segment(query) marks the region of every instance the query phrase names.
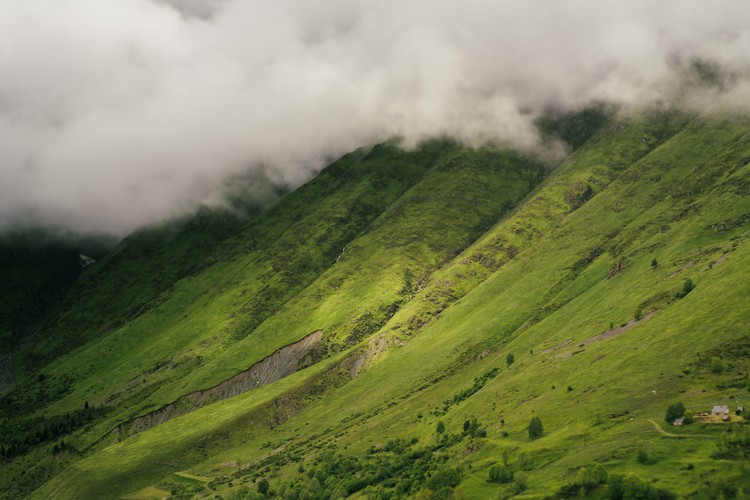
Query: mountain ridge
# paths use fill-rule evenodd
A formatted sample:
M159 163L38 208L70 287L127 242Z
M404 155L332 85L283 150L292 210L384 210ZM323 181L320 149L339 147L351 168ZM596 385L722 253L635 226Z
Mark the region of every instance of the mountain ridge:
M40 485L33 497L119 497L150 488L176 495L246 495L263 477L283 497L354 495L370 496L460 494L472 496L555 495L576 482L579 469L603 463L612 478L621 473L630 486L701 496L717 489L740 492L742 460L712 458L711 447L725 430L708 424L671 432L683 439L667 444L651 434L666 405L681 397L693 409L715 397L733 401L726 388L747 378L747 358L716 350L722 372L687 367L698 361L695 352L719 348L696 330L712 331L720 345L741 344L748 313L738 306L750 293L738 280L750 255L745 244L750 145L746 117L718 112L643 111L617 113L542 181L542 166L511 152L491 149L467 150L451 142L436 142L413 154L387 145L354 155L362 162L370 155L373 171L419 170L385 207L343 245L327 245L326 266L287 296L246 336L202 334L199 341L162 350L174 356L164 365L122 366L136 377L106 375L110 366L100 365L96 384L78 380L69 394L34 409L33 390L25 403L8 403L18 392L2 397L5 408L27 408L29 421L81 406L84 398L105 413L67 436L75 450L47 457L47 440L5 467L4 491L27 494ZM120 422L160 407L212 380L221 383L245 369L263 352L273 351L321 328L326 351L315 363L271 384L203 407L133 436L101 438ZM53 381L72 372L68 366L102 355L117 336L106 335L43 369ZM207 308L202 290L213 287L211 269L179 285L196 291L194 302L175 302L175 311L189 304ZM383 176L365 177L340 193L348 201L363 193L382 194ZM336 209L299 232L310 241L341 222ZM124 329L167 328L158 335L178 346L166 318L126 324ZM674 447L702 472L719 462L724 469L709 476L687 475ZM525 435L530 417L537 415L544 421L544 436L531 440ZM517 477L508 483L487 481L492 468L509 467ZM226 258L242 257L255 244L232 243ZM141 393L127 385L147 377L160 387ZM283 272L280 261L261 272L248 268L255 278ZM596 498L605 494L606 486L578 484ZM218 308L215 316L203 314L203 325L224 320ZM121 346L123 363L134 356L126 343ZM227 311L242 303L221 297ZM21 481L18 468L36 462ZM185 481L180 471L209 481ZM240 275L242 265L226 265L227 271ZM374 471L377 463L390 471L384 476ZM44 386L44 381L27 379L29 387ZM336 166L344 173L354 156ZM165 314L165 304L145 314ZM409 464L393 465L414 454ZM447 431L434 432L439 421Z

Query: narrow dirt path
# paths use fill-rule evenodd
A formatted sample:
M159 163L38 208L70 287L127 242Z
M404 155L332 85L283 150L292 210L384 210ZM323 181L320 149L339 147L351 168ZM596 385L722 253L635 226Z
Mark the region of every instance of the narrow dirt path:
M652 419L645 419L649 422L654 426L658 433L664 436L674 438L709 438L712 436L705 435L683 434L679 434L670 433L662 429L659 423Z
M677 438L681 438L688 437L688 436L674 434L663 430L659 423L652 419L647 419L647 421L651 423L660 434L669 437Z

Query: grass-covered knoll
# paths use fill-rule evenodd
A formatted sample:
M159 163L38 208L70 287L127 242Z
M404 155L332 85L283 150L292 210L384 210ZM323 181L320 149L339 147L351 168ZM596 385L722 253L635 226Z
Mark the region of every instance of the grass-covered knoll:
M750 202L750 125L747 118L714 112L697 116L644 112L617 115L512 210L511 205L533 184L516 156L487 150L467 152L448 144L435 147L417 176L369 221L366 229L331 251L330 264L293 293L238 342L235 332L245 319L227 320L226 313L240 304L233 295L212 295L217 277L244 269L232 264L261 251L248 237L240 254L177 284L165 302L124 327L154 335L150 350L180 353L172 361L184 360L174 337L188 331L176 310L212 333L181 344L204 360L144 374L125 350L150 355L133 341L93 370L99 377L79 384L59 408L73 407L76 398L118 388L120 409L67 438L74 448L50 455L49 443L3 467L6 492L24 493L67 467L33 494L39 498L143 496L155 492L228 498L268 495L287 498L390 497L398 496L492 498L522 495L533 497L738 496L746 486L746 434L719 421L668 428L665 410L679 401L695 414L722 403L734 410L748 394L748 289ZM134 414L186 389L232 374L272 348L275 340L293 341L319 327L331 333L329 357L273 384L209 405L119 442L107 441L86 449L119 415ZM93 359L119 336L116 331L50 366L60 378L73 369L71 360ZM124 384L130 371L161 386L150 394ZM197 288L204 294L197 303L212 305L193 313L188 297ZM373 151L375 158L410 156L387 147ZM373 186L356 182L344 191L360 196ZM490 174L515 179L513 189ZM447 185L457 186L455 196L442 196ZM322 217L310 231L325 227Z

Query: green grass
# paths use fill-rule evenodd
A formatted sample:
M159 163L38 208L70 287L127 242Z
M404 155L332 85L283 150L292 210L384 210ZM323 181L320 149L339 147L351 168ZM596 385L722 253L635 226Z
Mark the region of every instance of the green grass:
M689 410L706 411L714 404L738 405L748 396L748 353L750 237L750 129L747 118L711 112L697 116L640 113L618 114L535 188L538 166L516 155L491 149L468 151L449 143L435 144L414 154L384 147L360 152L327 172L337 179L349 173L355 179L339 189L321 189L305 225L284 229L283 205L265 215L279 249L298 246L284 258L319 262L303 284L290 284L284 297L259 322L235 317L246 303L236 293L243 285L249 298L261 294L249 279L282 279L271 254L246 234L235 240L225 259L180 282L155 307L107 336L95 339L44 369L51 377L83 372L68 396L38 411L41 415L75 407L82 398L119 406L70 438L83 455L51 457L39 449L3 468L6 492L39 486L35 498L115 498L152 488L189 487L184 493L232 498L266 477L277 494L305 491L315 497L353 489L361 497L393 496L397 491L413 495L453 469L461 476L456 491L470 498L500 498L515 493L536 498L549 496L575 481L579 468L602 464L610 475L632 475L681 496L714 497L746 487L746 462L712 457L726 424L667 427L663 416L668 405L681 400ZM320 328L326 332L327 356L314 365L265 387L207 406L119 442L113 437L97 442L116 422L163 404L184 393L227 378L269 352ZM389 197L358 231L347 238L325 236L357 199ZM505 461L517 477L508 485L487 482L490 467ZM583 343L633 319L637 308L647 318L618 336ZM533 415L543 420L543 437L530 441L526 428ZM324 256L310 256L302 241L330 241ZM19 471L35 460L29 471L52 470L43 480L23 480ZM476 418L485 436L463 435L463 423ZM415 170L389 189L389 179L408 165ZM346 170L371 159L360 178ZM696 285L688 295L677 297L687 277ZM713 373L710 360L720 357L727 370ZM140 380L156 385L150 392L137 388ZM168 367L150 370L161 358L168 359ZM292 194L281 203L302 207ZM446 426L443 436L434 432L439 420ZM382 469L395 478L392 483L377 474Z

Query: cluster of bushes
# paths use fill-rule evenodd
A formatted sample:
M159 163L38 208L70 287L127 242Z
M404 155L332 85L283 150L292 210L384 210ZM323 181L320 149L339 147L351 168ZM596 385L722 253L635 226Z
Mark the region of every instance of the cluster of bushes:
M750 435L743 426L735 425L731 425L727 429L721 436L717 448L712 457L716 459L741 460L746 460L750 459Z
M675 494L667 490L654 487L636 476L630 475L625 476L619 475L610 475L607 482L608 496L612 500L636 499L640 498L652 500L673 500L677 498Z
M493 465L489 470L489 474L488 481L494 483L499 483L503 484L510 483L514 477L514 473L512 469L506 465Z
M498 374L499 370L496 366L479 377L476 377L472 386L456 394L450 399L443 402L443 408L432 413L438 416L447 413L450 407L467 399L481 389L492 379Z
M435 498L449 497L462 478L462 470L445 465L448 456L438 451L448 445L442 441L431 446L420 448L413 447L417 442L416 438L410 440L399 439L390 441L383 447L370 447L364 460L327 451L315 460L315 466L290 482L281 484L275 493L285 499L316 498L335 498L344 497L365 490L368 497L410 497L425 489L430 490ZM462 440L461 435L451 435L446 437L451 444Z
M574 481L561 487L555 497L560 498L589 497L595 491L595 498L608 498L612 500L637 499L672 500L677 496L667 490L657 488L635 476L609 475L601 463L591 468L584 467L579 470Z
M368 311L355 319L348 335L344 341L347 345L353 345L359 342L363 339L381 329L387 322L398 310L400 306L398 302L379 307L376 313Z
M0 422L0 434L2 441L0 445L0 458L10 459L23 454L37 446L46 442L55 440L74 431L87 423L92 421L104 412L104 408L95 408L86 402L82 408L68 414L49 417L43 417L22 421L15 419L10 419ZM64 442L56 444L51 451L55 454L69 448Z
M490 467L488 475L488 481L492 483L501 484L511 484L509 494L515 495L524 491L527 487L525 475L521 473L516 473L512 467L507 464L507 454L503 460L503 464L497 464ZM523 468L525 459L524 457L519 457L519 460L516 464L516 468Z
M463 431L464 435L471 437L477 437L482 438L486 437L487 433L485 429L478 423L476 418L465 421L463 425Z
M657 463L658 459L647 442L642 442L639 446L636 453L636 458L637 462L643 465L652 465Z
M584 467L580 468L573 483L564 485L558 492L558 496L565 498L580 496L585 497L592 491L608 483L609 476L606 470L601 464L598 464L592 468Z

